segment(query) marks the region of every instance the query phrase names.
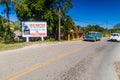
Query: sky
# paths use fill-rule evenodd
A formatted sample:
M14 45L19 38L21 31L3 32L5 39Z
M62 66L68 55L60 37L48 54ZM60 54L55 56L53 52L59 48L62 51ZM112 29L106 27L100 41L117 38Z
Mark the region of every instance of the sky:
M12 11L10 15L10 20L16 22L14 21L18 21L18 19L16 15L15 11ZM5 14L2 14L2 13L5 8L6 7L4 7L0 5L0 16L1 14L4 18L5 16Z
M101 27L110 28L119 23L120 23L120 0L72 0L73 4L73 8L71 9L70 10L68 14L69 14L77 25L85 26L89 24L93 24L93 25L97 24L103 26Z
M110 28L114 26L115 24L120 23L120 0L72 0L73 4L73 7L69 10L68 15L72 17L72 18L76 24L77 25L85 26L89 24L93 24L94 25L98 24L99 25L106 28ZM10 20L15 21L17 21L18 20L15 13L13 12L10 16ZM0 6L0 15L2 15L1 12L3 11L4 7Z

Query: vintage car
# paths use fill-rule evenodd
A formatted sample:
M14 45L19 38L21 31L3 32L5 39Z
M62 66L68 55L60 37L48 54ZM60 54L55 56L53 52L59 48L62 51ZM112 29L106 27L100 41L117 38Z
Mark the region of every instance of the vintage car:
M90 40L88 41L95 41L93 42L101 40L102 36L102 34L98 32L90 32L84 36L84 40L86 41Z

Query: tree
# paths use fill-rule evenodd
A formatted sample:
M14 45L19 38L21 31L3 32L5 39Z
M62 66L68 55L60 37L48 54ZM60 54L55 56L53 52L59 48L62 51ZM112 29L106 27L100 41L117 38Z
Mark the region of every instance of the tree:
M68 10L72 7L72 3L71 0L18 0L15 6L15 9L19 20L22 21L47 21L48 25L48 35L51 37L53 37L57 39L58 35L58 23L59 7L61 8L61 26L64 25L65 18L67 15Z
M43 20L43 16L45 8L44 3L45 5L45 0L18 0L16 3L15 8L18 18L20 21L38 21Z
M58 33L59 35L58 36L58 40L60 40L61 33L60 35L61 29L60 31L61 23L61 14L63 17L63 19L65 15L66 17L66 14L70 7L72 7L72 3L71 0L55 0L55 8L57 8L58 9L59 21ZM64 13L61 13L62 12Z
M88 25L85 27L80 28L85 31L87 33L91 31L100 32L105 35L109 33L105 33L107 32L106 29L105 29L102 27L98 25L89 25L91 24Z
M81 30L81 26L79 25L76 26L77 30Z
M99 26L100 25L94 25L95 31L102 32L106 31L105 30L104 28Z
M68 12L71 7L72 9L73 3L72 5L72 0L53 0L53 4L54 2L53 6L54 10L55 8L58 14L59 10L60 7L61 11L62 18L64 18L68 15L66 13Z
M0 4L3 6L5 6L5 8L4 12L6 12L6 19L7 17L6 21L7 19L7 25L8 23L7 28L7 33L8 37L11 37L10 28L10 19L9 15L11 10L12 10L12 4L14 0L0 0Z
M90 24L85 27L86 32L93 31L95 31L95 29L94 25L90 25Z
M5 31L4 22L3 24L4 20L2 16L0 16L0 37L4 38L2 37L5 35L3 35Z
M112 28L116 28L120 29L120 23L119 23L113 26L115 27Z
M114 25L112 29L110 29L108 30L112 33L120 33L120 23L119 23L115 25Z
M71 30L74 31L76 30L76 28L75 24L70 16L67 16L62 29L61 31L62 33L65 37L65 40L68 34L69 34Z

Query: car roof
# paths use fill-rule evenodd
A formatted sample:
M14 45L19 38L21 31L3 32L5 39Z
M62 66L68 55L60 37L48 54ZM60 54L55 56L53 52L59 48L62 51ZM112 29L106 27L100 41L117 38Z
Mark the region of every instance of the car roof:
M96 31L95 31L91 31L88 33L100 33Z

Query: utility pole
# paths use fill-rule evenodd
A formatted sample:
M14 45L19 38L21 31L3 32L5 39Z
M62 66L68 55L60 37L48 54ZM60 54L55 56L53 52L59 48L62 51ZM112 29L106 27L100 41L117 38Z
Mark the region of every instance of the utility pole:
M61 14L60 16L61 12L60 7L59 8L59 26L58 37L59 42L61 39L61 34L60 36L61 32L60 34L61 29L60 31L61 21Z
M106 25L107 35L109 34L108 29L108 21L106 21Z
M106 21L106 29L108 29L108 21Z

